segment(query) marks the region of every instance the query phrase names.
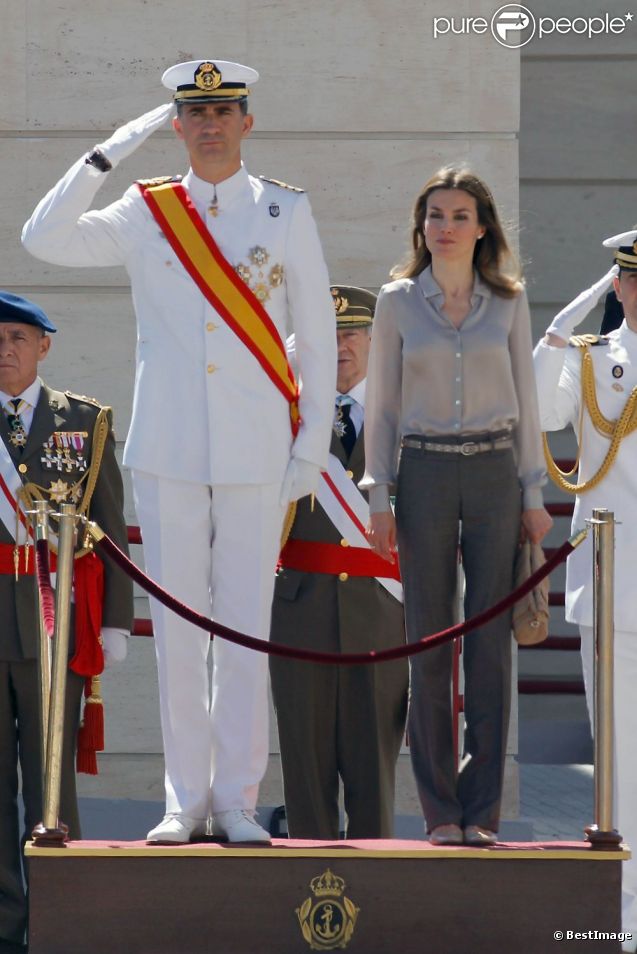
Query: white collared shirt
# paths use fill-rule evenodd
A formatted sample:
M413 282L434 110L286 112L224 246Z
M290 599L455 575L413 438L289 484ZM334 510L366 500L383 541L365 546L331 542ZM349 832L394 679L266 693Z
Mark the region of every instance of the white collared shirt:
M13 408L9 403L10 401L19 400L25 401L27 406L22 409L20 413L20 418L25 431L28 435L31 426L34 410L39 399L41 388L41 379L38 377L19 395L11 395L0 390L0 403L7 413L14 413Z
M347 392L343 392L343 396L347 395L351 400L351 404L350 419L354 425L357 437L359 436L364 420L365 393L366 387L366 378L365 378ZM337 392L336 397L337 401L342 392Z

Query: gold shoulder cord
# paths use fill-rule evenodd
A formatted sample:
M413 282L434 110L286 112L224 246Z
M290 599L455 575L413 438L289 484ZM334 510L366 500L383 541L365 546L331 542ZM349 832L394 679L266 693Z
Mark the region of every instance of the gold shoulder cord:
M633 389L617 421L608 420L602 413L597 400L592 356L590 352L590 345L584 343L578 346L582 347L582 405L580 411L578 443L578 452L574 467L568 472L561 471L554 460L548 444L546 433L542 434L544 451L549 477L564 491L573 494L583 493L597 486L606 475L614 462L623 438L637 429L637 388ZM610 445L603 461L596 473L588 480L581 483L572 484L566 478L575 473L579 464L583 430L583 412L584 404L596 430L603 436L610 438Z
M288 539L296 516L297 506L297 502L295 501L289 504L284 520L280 543L281 549L284 547Z
M69 489L67 497L79 488L85 480L86 485L81 503L77 511L78 515L87 514L96 485L109 430L108 417L109 407L101 407L94 425L90 466L80 479ZM33 510L33 500L42 500L47 499L47 489L30 481L18 490L18 497L25 506L25 510ZM92 548L84 538L82 548L75 552L75 558L82 556Z

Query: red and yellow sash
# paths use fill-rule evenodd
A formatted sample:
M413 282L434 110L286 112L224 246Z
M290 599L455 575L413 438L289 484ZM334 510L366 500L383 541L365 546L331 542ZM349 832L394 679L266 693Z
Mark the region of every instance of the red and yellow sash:
M182 185L172 181L156 184L141 182L137 184L147 205L179 259L206 299L251 352L289 404L292 433L295 437L301 424L298 404L299 390L282 341L272 320L260 302L223 255Z

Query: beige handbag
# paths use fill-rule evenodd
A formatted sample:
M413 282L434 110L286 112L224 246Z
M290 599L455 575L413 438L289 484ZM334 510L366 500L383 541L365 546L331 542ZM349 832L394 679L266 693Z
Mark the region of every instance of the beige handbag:
M534 645L547 639L549 624L549 578L545 577L534 589L515 604L513 611L513 630L516 641L521 645ZM518 587L547 561L541 546L527 541L519 546L515 567L514 586Z

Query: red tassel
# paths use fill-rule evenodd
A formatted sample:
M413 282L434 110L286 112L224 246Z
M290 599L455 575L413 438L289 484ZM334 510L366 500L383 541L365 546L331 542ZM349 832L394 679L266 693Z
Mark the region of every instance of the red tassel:
M95 751L87 750L82 750L78 748L76 762L77 772L92 775L97 775L98 771L97 760Z
M100 680L98 675L91 678L87 678L85 686L85 701L82 721L79 727L76 764L77 771L85 774L98 775L96 752L103 751L105 745L104 736L104 716L103 703L100 693Z

